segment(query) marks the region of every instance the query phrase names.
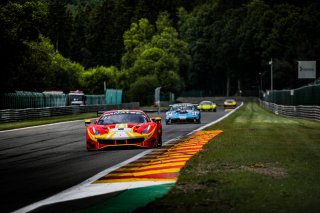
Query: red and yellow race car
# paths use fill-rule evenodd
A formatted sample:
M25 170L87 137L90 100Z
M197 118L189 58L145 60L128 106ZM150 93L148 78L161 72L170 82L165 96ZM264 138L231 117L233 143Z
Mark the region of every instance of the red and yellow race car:
M111 111L106 111L92 124L90 120L85 120L86 128L86 144L87 150L99 150L107 147L114 146L132 146L149 148L156 147L160 147L162 144L162 126L160 117L150 118L147 114L140 110L113 110Z

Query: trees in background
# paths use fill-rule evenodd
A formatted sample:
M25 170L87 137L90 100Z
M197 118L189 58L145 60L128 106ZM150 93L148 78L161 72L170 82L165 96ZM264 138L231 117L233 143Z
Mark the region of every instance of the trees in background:
M72 7L68 6L67 9L71 8L74 18L74 30L70 40L71 44L71 59L76 60L87 68L94 67L99 65L104 66L120 66L121 58L125 51L125 47L123 41L123 35L130 27L132 23L135 23L144 18L148 19L153 25L158 17L159 12L164 11L168 11L174 21L174 26L176 25L177 19L176 11L178 7L185 6L190 9L192 5L196 4L191 1L175 1L159 0L155 1L143 0L133 0L129 1L125 0L102 0L98 2L92 0L90 1L77 1ZM77 46L79 39L81 42L81 50Z
M31 78L26 79L24 78L25 74L34 72L24 67L25 58L28 58L30 54L28 47L27 42L32 41L37 41L41 32L45 30L47 12L46 6L42 1L36 0L30 0L28 1L9 1L1 3L0 8L0 44L1 76L0 91L12 91L15 89L32 89L33 82ZM22 81L29 86L19 86Z
M29 42L25 45L27 45L30 53L24 59L24 70L32 70L32 72L19 72L20 81L19 82L19 86L23 88L30 88L31 85L33 89L32 91L57 90L61 90L67 93L71 90L79 89L80 84L79 79L79 75L84 72L84 68L79 63L73 62L69 59L64 57L59 53L55 49L53 45L45 37L41 36L40 41L34 42ZM32 83L32 85L28 84Z
M111 65L119 66L120 62L121 55L123 51L123 41L122 37L125 30L129 28L130 24L131 13L132 13L131 7L129 7L125 4L125 0L110 0L106 1L102 1L100 5L93 9L89 15L88 22L86 28L85 37L86 39L85 46L87 53L86 57L82 62L85 67L93 67L98 65L105 66L113 66Z
M279 89L296 87L306 82L297 80L297 60L316 60L319 53L319 21L319 3L309 3L314 1L310 1L302 5L297 1L289 1L293 4L266 3L262 0L254 0L250 1L244 1L240 4L230 1L209 1L197 7L189 13L183 10L179 11L180 18L179 29L182 38L189 43L192 57L192 68L189 75L194 79L188 87L206 91L215 95L234 95L240 90L258 90L260 77L259 73L270 71L269 60L274 57L274 88ZM270 82L270 75L264 75L264 89L271 87L265 82Z
M43 33L50 38L51 41L54 46L56 51L60 53L69 58L71 54L70 49L70 44L72 37L71 37L73 30L73 18L70 10L68 10L65 4L65 0L49 0L47 5L48 11L47 15L48 19L47 24L47 31Z
M187 43L186 43L179 39L177 32L169 18L169 13L160 13L156 22L156 26L151 25L147 19L142 19L137 23L133 23L128 31L125 32L124 36L125 52L122 58L122 71L127 76L125 85L127 86L129 97L133 100L144 100L143 96L149 99L153 96L155 88L161 86L163 91L168 92L180 93L184 87L184 81L179 74L184 72L181 69L187 66L190 60L189 52Z
M307 5L303 8L284 4L275 6L274 11L274 23L271 34L268 36L271 41L269 51L271 56L275 56L276 59L275 64L275 86L280 89L285 88L294 88L306 84L307 80L297 80L297 60L319 60L320 46L320 26L319 22L320 14L320 4L320 3Z
M105 84L107 88L121 88L119 84L118 84L120 76L119 69L113 66L109 67L99 66L98 67L92 68L80 73L80 82L82 90L86 93L93 94L103 94L104 92L104 86Z
M66 5L64 0L30 0L26 1L14 0L0 2L0 26L1 80L1 92L18 90L41 91L47 89L62 89L66 91L79 88L91 93L101 93L103 89L103 82L107 82L107 86L125 90L128 100L141 100L148 95L152 95L154 88L161 86L163 91L178 93L188 90L197 90L206 91L206 95L233 95L242 90L252 90L257 91L260 83L260 73L269 73L270 67L268 63L272 57L274 62L274 88L278 89L298 87L307 81L297 80L297 60L316 60L319 55L320 43L319 31L320 5L317 0L308 0L303 2L295 0L231 0L175 1L159 0L151 2L147 0L99 0L81 1L75 0ZM270 74L263 76L263 89L269 88Z

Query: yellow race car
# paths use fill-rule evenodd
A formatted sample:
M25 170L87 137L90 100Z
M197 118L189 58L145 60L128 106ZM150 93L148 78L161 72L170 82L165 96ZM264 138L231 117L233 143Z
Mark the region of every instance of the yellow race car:
M210 101L202 101L202 103L201 101L197 107L198 110L201 111L212 111L216 112L216 108L217 108L216 104Z
M227 108L229 108L227 107L233 108L237 106L237 102L233 99L226 99L224 102L224 107Z

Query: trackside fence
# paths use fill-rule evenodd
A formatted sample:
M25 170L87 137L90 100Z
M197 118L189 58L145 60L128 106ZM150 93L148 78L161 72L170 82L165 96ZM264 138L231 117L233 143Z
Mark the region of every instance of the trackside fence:
M310 105L312 106L304 105L292 106L284 105L280 105L273 103L272 103L265 101L260 100L260 105L265 108L271 111L276 114L278 114L295 117L306 118L311 119L320 120L320 106Z
M86 95L86 105L91 105L106 104L105 99L105 95Z
M296 117L320 120L320 82L318 79L314 84L301 87L296 89L290 90L279 90L267 91L264 96L264 100L260 100L260 105L276 114L278 114Z
M8 109L0 110L0 122L10 122L15 121L35 119L49 117L54 116L67 115L84 113L89 112L94 112L106 110L129 109L137 109L141 106L139 102L133 102L131 103L126 103L115 105L111 105L99 104L95 105L73 106L51 107L37 108L15 109Z
M50 94L34 92L17 91L16 93L10 93L0 94L0 109L18 109L29 108L50 107L67 106L68 104L68 95L64 94Z
M122 97L123 91L119 89L106 89L105 94L105 102L103 103L110 104L121 104L122 102Z
M8 93L0 94L0 109L19 109L32 108L53 107L61 107L70 105L70 98L68 94L40 93L36 92L18 91L14 93ZM106 102L106 97L104 94L100 95L92 95L86 94L86 105L93 105L106 104L110 105L112 104L116 105L117 104L121 104L121 98L117 97L120 101L111 103Z
M309 105L318 106L320 105L320 83L318 84L314 84L291 90L279 90L267 91L265 95L264 100L268 102L277 104L282 105L297 106L302 105L306 106L304 105L311 106Z

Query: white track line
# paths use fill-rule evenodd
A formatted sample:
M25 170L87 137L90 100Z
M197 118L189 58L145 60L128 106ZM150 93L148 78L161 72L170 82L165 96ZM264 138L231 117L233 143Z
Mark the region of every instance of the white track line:
M236 111L241 107L243 106L243 102L241 102L241 104L229 113L218 119L197 129L192 131L193 132L191 132L186 135L194 134L193 133L201 130L207 127L215 124L226 118L232 114Z
M86 180L79 184L72 187L52 196L14 211L13 213L23 213L31 211L42 206L61 202L79 199L93 196L100 195L123 190L144 187L164 184L169 183L174 183L171 181L145 181L133 182L111 183L103 183L91 184L96 180L123 166L124 166L140 158L153 151L153 149L149 149L127 160L109 168L100 172L92 177ZM217 120L199 128L187 134L188 135L201 130L222 120L229 116L243 105L243 103L234 110L222 117ZM168 144L178 140L182 137L178 137L167 141L163 144Z
M84 119L82 119L80 120L68 121L55 123L47 124L40 125L27 127L19 128L8 130L4 130L0 131L0 133L7 132L22 130L35 128L48 126L57 125L69 123L78 122L83 120L84 122Z
M109 168L100 172L92 177L86 180L79 184L72 187L52 196L45 199L24 207L13 212L16 213L21 213L28 212L45 205L66 201L89 197L119 191L127 189L138 188L148 186L159 185L167 183L171 183L167 181L159 182L161 181L126 182L120 183L109 183L105 184L101 183L96 184L92 184L94 181L108 174L113 171L134 161L140 158L153 151L153 149L149 149L127 160ZM164 144L170 143L179 139L179 137L166 141Z

